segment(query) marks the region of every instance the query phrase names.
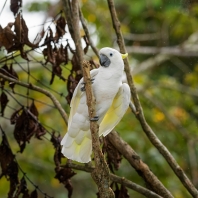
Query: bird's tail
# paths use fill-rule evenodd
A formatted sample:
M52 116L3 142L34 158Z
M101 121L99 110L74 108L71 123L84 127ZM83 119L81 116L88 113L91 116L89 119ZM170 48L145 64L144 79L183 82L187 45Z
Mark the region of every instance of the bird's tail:
M92 145L91 136L90 131L79 131L79 133L74 137L73 138L71 133L71 136L69 132L68 131L62 140L61 143L62 147L62 151L63 155L69 159L77 161L82 163L86 163L90 161L91 161Z

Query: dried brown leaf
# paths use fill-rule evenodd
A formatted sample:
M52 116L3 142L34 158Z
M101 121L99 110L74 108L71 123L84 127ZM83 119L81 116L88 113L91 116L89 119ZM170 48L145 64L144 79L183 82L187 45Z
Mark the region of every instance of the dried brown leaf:
M53 132L51 136L51 140L50 140L53 144L54 148L60 147L61 137L59 133L58 136L55 136L55 132Z
M56 75L61 79L65 81L65 79L61 76L62 72L62 68L58 65L53 65L52 70L52 74L50 82L50 85L53 83L55 75Z
M29 30L24 19L23 18L21 14L18 14L16 18L14 23L15 29L15 31L17 39L16 43L19 43L20 45L23 44L21 45L25 44L33 48L38 46L34 44L29 41L28 34Z
M17 119L19 118L21 110L23 109L21 107L20 109L15 111L11 116L10 120L11 124L16 124Z
M10 65L10 71L9 69L10 75L11 77L17 80L19 79L18 75L17 74L13 68L13 64ZM14 82L10 82L9 85L12 89L13 93L14 92L14 88L15 84Z
M52 85L54 80L55 74L52 70L51 80L50 81L50 85Z
M78 58L75 52L74 54L71 61L72 65L72 71L75 71L77 73L79 71L81 71L81 68L79 64L78 63Z
M72 169L65 166L63 167L56 167L55 170L56 174L55 178L59 180L59 182L63 183L65 187L68 191L68 198L71 198L73 190L73 189L70 179L72 177L76 174Z
M11 0L10 6L10 10L12 11L15 16L22 5L22 0Z
M8 25L3 29L0 25L0 49L3 46L9 51L12 46L14 45L14 41L16 37L14 33L11 29L13 25L13 23L8 23Z
M0 68L0 73L2 73L4 75L8 75L9 74L9 70L7 65L5 64L4 66ZM2 78L0 78L0 82L1 88L5 88L4 87L6 80Z
M51 140L50 140L53 144L55 149L54 160L56 167L59 167L61 163L61 156L62 158L61 148L60 141L61 143L61 138L60 134L57 136L55 136L55 132L53 132L51 136Z
M103 138L104 142L102 150L103 150L103 152L107 154L107 162L111 171L114 172L113 168L114 166L115 170L118 170L122 159L122 155L121 154L111 143L108 139L108 137L104 137L106 138Z
M64 49L62 44L61 44L59 49L56 50L56 64L59 65L62 63L66 63L67 62Z
M89 42L86 36L83 36L84 42L85 40L86 45L84 49L84 53L85 55L88 51L89 47Z
M6 107L9 100L8 99L7 95L3 92L2 93L0 96L0 99L1 111L0 110L1 116L4 116L4 111Z
M71 73L68 77L67 83L67 87L68 95L67 94L66 99L68 103L69 104L70 104L74 91L79 81L74 78L72 74Z
M45 34L45 32L44 27L41 32L37 34L37 35L33 42L34 45L38 46L41 41L43 38Z
M8 193L8 197L13 197L13 195L19 182L18 179L18 166L15 160L15 158L11 150L6 136L4 131L3 131L1 127L2 135L2 141L0 145L0 162L1 170L0 179L3 175L4 176L10 181L10 188Z
M37 109L34 103L34 99L31 104L29 109L32 114L37 117L38 117L39 114Z
M69 57L68 48L68 44L67 44L64 49L65 63L67 65L69 61Z
M97 63L92 59L88 62L91 64L90 70L94 69L99 68L100 65Z
M31 198L38 198L38 194L36 188L35 190L31 192L30 197Z
M55 36L56 40L57 40L63 36L66 32L65 30L66 22L64 17L62 16L57 20L56 25L56 35Z
M35 137L40 140L41 140L41 137L46 134L46 130L44 128L41 124L39 124L35 132Z
M51 42L53 39L53 34L51 29L49 27L49 31L48 34L45 39L45 43L47 47L42 51L44 52L42 52L44 56L46 61L45 64L47 64L49 62L53 64L55 64L55 59L53 57L53 51L52 47Z
M14 130L14 136L16 140L19 145L21 154L25 148L26 144L26 142L29 142L30 138L33 136L36 131L38 127L38 126L37 122L31 117L25 109L23 109L21 115L17 118Z
M21 195L19 194L23 194L23 197L21 198L29 198L29 192L27 188L27 184L25 179L23 176L21 180L20 179L20 184L18 186L17 190L15 194L15 198L17 198Z
M115 196L115 198L130 198L130 196L129 196L127 188L123 185L119 186L117 183L113 182L112 181L111 188L113 189Z

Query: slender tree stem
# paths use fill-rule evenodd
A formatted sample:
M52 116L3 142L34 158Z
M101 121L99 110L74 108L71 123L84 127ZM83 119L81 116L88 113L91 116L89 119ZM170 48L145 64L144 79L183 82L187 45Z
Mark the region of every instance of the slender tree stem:
M92 145L94 156L95 165L95 169L92 172L92 176L98 187L99 191L99 196L102 198L113 198L114 194L111 188L110 187L110 174L108 166L102 153L100 148L99 133L99 127L96 121L90 121L90 127L92 138ZM85 87L87 99L87 104L90 118L94 118L96 115L95 107L96 101L94 95L93 95L91 78L90 73L90 63L85 61L84 63L83 61L83 72Z
M95 99L93 94L91 85L90 68L90 64L87 62L83 62L83 58L84 54L82 47L80 33L79 24L80 20L79 15L79 4L78 0L73 0L70 5L70 0L65 0L63 1L68 21L69 29L76 46L76 52L79 68L81 67L83 73L85 85L87 100L87 104L90 118L95 116ZM98 126L96 122L90 121L90 127L92 138L92 146L95 159L95 164L96 168L92 171L92 176L96 183L98 187L100 197L103 198L107 198L114 197L114 193L110 187L110 183L109 170L103 155L101 151L100 146L98 130ZM82 67L83 64L83 69Z
M128 83L130 87L135 107L136 107L136 114L135 114L141 125L143 130L151 142L158 150L164 157L172 169L185 187L193 197L198 197L198 192L197 190L184 172L180 166L179 166L174 158L168 150L162 143L155 134L154 132L148 124L144 116L143 110L138 97L135 85L134 84L133 78L130 72L130 69L128 59L125 59L125 70L127 77ZM108 2L109 8L111 15L113 26L115 30L117 37L117 42L119 46L122 53L126 53L126 51L123 37L120 28L120 23L117 16L114 3L113 0L107 0Z
M151 191L135 183L130 181L123 177L120 177L114 174L110 174L110 177L111 181L121 184L141 194L149 198L162 198L162 197ZM70 168L87 172L92 172L94 169L94 167L86 166L78 164L70 163L69 163L66 165Z

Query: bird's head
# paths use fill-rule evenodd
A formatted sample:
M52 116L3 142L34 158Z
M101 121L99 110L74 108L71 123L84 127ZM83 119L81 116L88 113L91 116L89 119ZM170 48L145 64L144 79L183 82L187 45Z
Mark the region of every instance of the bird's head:
M103 67L109 67L111 65L118 65L122 64L123 66L123 60L121 60L125 58L129 55L126 53L127 54L122 54L118 51L112 48L106 47L104 48L102 48L99 53L100 57L99 62L100 60L100 65Z

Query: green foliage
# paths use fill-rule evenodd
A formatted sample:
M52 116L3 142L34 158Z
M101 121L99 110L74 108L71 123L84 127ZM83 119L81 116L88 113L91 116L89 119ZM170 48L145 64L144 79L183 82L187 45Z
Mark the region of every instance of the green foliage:
M26 9L31 12L47 11L48 11L51 4L49 1L41 1L43 2L39 1L38 2L34 1L36 2L29 3L25 5Z
M194 148L196 156L196 167L198 151L196 145L197 134L198 102L196 93L198 82L198 71L197 58L178 58L188 68L189 72L183 71L180 65L175 65L171 59L150 70L140 73L135 76L135 84L140 87L139 96L147 121L156 134L174 156L177 161L192 180L193 177L192 165L190 159L189 141L194 141ZM198 27L198 3L192 5L185 3L188 1L174 0L151 0L147 1L143 0L115 0L118 16L121 22L121 26L124 36L130 33L137 34L141 34L160 33L160 38L152 41L141 41L126 40L126 46L150 46L152 47L173 46L181 44L193 33L197 31ZM124 140L129 143L134 150L139 154L142 159L173 194L177 198L186 198L190 197L165 160L157 150L152 145L142 130L140 124L129 109L116 129ZM28 145L24 155L26 158L19 156L19 162L28 173L29 177L45 190L49 194L59 197L64 197L65 191L62 186L57 180L53 178L54 174L52 159L54 150L48 141L31 140L31 144ZM82 0L81 4L83 13L87 21L92 38L94 38L98 48L109 46L115 46L115 42L116 36L111 23L110 15L106 1L96 0L94 1ZM55 127L63 137L66 129L58 111L34 101L40 113L39 119L47 125ZM72 180L75 186L74 193L77 192L74 197L82 197L82 192L85 197L94 197L97 190L94 188L94 184L90 183L90 175L80 172ZM146 185L126 160L123 160L120 168L116 173L142 185ZM47 0L43 2L34 2L25 6L30 11L47 11L50 4ZM43 83L48 84L52 75L41 69L34 71L33 75ZM66 94L66 83L56 77L54 82L51 88L57 92ZM130 57L140 63L155 55L140 55L130 54ZM50 100L36 92L30 91L29 96L50 104ZM64 97L57 95L58 99L69 114L69 108ZM0 191L4 196L7 191L5 180L0 180ZM142 198L142 196L130 190L130 197ZM20 72L19 77L22 81L27 78L26 74ZM69 72L63 65L63 76L68 76ZM20 149L13 142L11 137L13 151ZM17 92L25 92L28 90L15 87ZM181 128L186 129L187 135L181 132ZM32 79L29 81L37 85L39 83ZM17 103L10 104L17 109ZM172 118L177 119L178 127ZM27 99L21 99L22 104ZM8 133L12 133L12 129L9 129ZM194 184L198 187L198 182ZM51 186L49 189L49 181Z

